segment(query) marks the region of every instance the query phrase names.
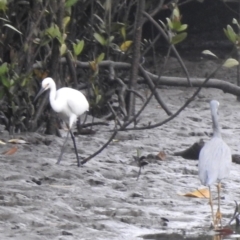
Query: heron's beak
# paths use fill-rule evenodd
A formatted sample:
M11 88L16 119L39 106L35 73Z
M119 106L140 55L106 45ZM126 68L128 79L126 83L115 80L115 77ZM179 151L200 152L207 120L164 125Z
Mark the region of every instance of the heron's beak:
M38 99L41 94L46 90L45 88L41 88L41 89L38 93L34 99L34 102Z

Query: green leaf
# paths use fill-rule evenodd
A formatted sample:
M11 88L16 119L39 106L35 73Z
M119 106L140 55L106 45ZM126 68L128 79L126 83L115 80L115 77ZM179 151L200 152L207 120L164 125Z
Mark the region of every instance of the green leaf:
M61 33L58 26L55 24L54 23L51 27L45 30L45 35L49 36L51 39L55 39L54 38L58 39L61 44L63 39Z
M7 73L9 69L8 70L8 65L5 61L0 67L0 76L1 76Z
M60 56L62 56L66 53L67 49L67 47L65 43L63 43L60 47L59 51L60 49Z
M96 104L98 104L102 98L102 97L99 93L96 97Z
M45 35L47 35L51 37L52 38L56 37L55 36L55 30L54 26L51 26L51 27L45 30Z
M126 36L126 29L124 25L121 29L121 34L125 42Z
M236 39L236 34L233 29L229 24L227 27L227 31L229 35L230 40L235 43Z
M106 40L106 45L110 45L112 41L113 41L115 37L114 36L110 36L109 39Z
M107 45L106 44L106 40L103 38L105 37L103 37L99 34L98 33L94 33L94 38L103 46Z
M232 23L236 25L237 25L237 26L240 30L240 26L238 22L235 18L233 18Z
M66 29L66 28L69 23L71 18L68 16L66 17L64 17L63 20L63 27L65 33Z
M49 39L43 39L43 42L42 40L40 46L44 46L48 44L50 44L48 43L52 40L48 38Z
M112 42L109 46L115 51L120 52L122 52L120 48L117 44L113 43Z
M8 89L11 87L10 81L5 77L3 76L1 76L1 81L4 86Z
M233 17L232 23L238 25L238 21L234 18Z
M230 59L227 59L223 65L225 67L229 68L239 65L239 62L236 60L232 58L228 58Z
M111 10L112 2L111 0L105 0L104 9L107 11Z
M68 0L65 2L65 6L66 8L71 7L77 3L79 1L77 0Z
M97 63L99 63L104 59L105 55L105 53L101 53L96 60Z
M218 58L215 54L208 50L204 50L203 52L202 50L202 54L214 56L214 57Z
M172 37L171 43L175 45L176 44L181 42L187 37L187 33L185 32L181 32L183 33L180 33Z
M180 17L180 12L178 8L179 7L175 7L173 11L173 17L179 19Z
M170 28L168 29L173 29L173 25L171 20L168 18L166 18L168 27Z
M187 24L182 24L177 30L176 28L177 32L180 32L185 30L189 27L188 26Z
M73 43L73 45L74 55L77 56L81 53L84 47L84 40L78 41L80 40L77 40L77 44Z
M172 30L178 31L179 27L180 29L181 27L182 26L180 21L172 21Z
M235 44L236 42L237 35L236 34L233 29L230 25L227 25L227 29L224 29L224 32L227 37L231 42Z
M23 34L21 32L11 25L9 24L4 24L3 26L7 27L11 29L20 34Z
M26 86L29 80L29 78L25 77L21 83L21 86L24 87Z
M0 10L4 12L7 10L7 2L8 4L7 0L0 0Z

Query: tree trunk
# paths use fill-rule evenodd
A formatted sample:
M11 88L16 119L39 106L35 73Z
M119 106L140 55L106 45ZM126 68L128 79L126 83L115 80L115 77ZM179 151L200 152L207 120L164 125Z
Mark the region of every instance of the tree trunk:
M137 81L138 71L140 56L141 37L142 35L142 24L143 20L142 13L144 11L145 5L145 0L138 0L138 4L135 22L135 26L133 42L133 51L132 62L130 79L129 84L129 89L134 90L135 90ZM127 97L127 102L128 120L135 112L135 97L134 92L130 91Z

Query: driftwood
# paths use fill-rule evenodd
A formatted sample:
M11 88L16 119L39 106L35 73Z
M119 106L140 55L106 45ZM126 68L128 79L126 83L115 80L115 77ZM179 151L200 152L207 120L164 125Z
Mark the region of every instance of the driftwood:
M162 76L160 77L145 70L145 73L159 86L189 87L189 83L187 79L182 77L174 77ZM222 90L224 93L228 93L232 94L236 96L240 96L240 87L236 86L236 85L223 80L212 78L203 86L206 88L214 88ZM131 65L130 63L119 62L109 61L111 60L107 60L99 63L99 68L107 68L112 69L110 68L119 69L130 69ZM203 83L205 79L206 78L190 78L191 83L193 87L200 87ZM86 62L76 61L76 65L79 67L84 68L88 68L90 67L88 62ZM37 68L41 67L41 64L37 63L32 67ZM65 58L61 58L61 63L66 63L66 59Z
M238 96L240 96L240 87L236 86L236 85L223 80L216 79L212 79L212 78L203 86L206 88L214 88L222 90L225 93L229 93ZM161 85L179 87L179 86L183 87L187 87L188 86L188 82L185 78L177 77L170 77L162 76L158 82L156 82L157 85ZM192 86L195 87L200 87L205 80L205 78L190 78ZM153 74L148 72L149 76L154 80L157 80L158 78L157 76Z
M145 73L159 86L189 87L189 83L187 79L182 77L175 77L161 76L159 79L159 76L151 73L145 70ZM238 96L240 96L240 87L236 86L236 85L223 80L212 78L204 85L204 87L209 88L214 88L222 90L223 92L232 94ZM130 63L120 62L115 62L110 60L106 60L99 63L99 68L120 69L130 69L131 65ZM190 81L193 87L200 87L204 81L206 79L204 78L190 78ZM76 66L83 68L88 68L90 67L89 62L85 62L77 61L75 62ZM33 65L33 68L40 68L42 67L41 63L37 63ZM66 63L66 58L64 57L59 61L62 63Z
M180 156L186 159L191 160L198 160L199 156L199 154L201 150L205 143L202 139L198 142L196 142L191 146L185 150L179 152L175 152L174 155L175 156ZM232 154L232 162L237 163L235 164L240 164L240 155L238 154Z
M204 141L202 139L198 142L196 142L191 146L185 150L179 152L175 152L174 155L176 156L180 156L186 159L193 160L198 160L200 151L204 145Z

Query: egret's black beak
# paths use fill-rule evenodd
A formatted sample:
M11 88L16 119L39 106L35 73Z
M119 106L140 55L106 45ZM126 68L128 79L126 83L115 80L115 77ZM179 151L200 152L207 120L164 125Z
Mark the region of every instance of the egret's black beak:
M39 97L45 90L46 89L42 88L41 89L38 93L34 99L34 103Z

